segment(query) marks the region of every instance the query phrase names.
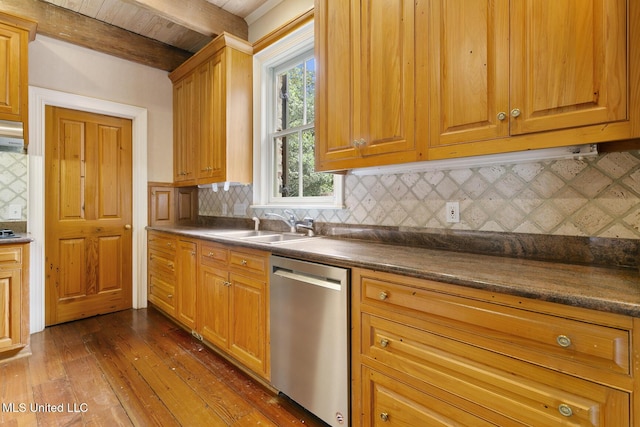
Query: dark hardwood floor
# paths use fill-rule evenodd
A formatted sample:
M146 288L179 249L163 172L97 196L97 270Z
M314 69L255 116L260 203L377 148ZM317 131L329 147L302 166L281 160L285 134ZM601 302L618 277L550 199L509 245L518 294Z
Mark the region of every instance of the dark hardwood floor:
M139 310L130 310L51 327L31 336L32 356L0 364L0 424L10 426L114 426L119 425L156 426L318 426L323 425L304 411L260 385L152 308Z

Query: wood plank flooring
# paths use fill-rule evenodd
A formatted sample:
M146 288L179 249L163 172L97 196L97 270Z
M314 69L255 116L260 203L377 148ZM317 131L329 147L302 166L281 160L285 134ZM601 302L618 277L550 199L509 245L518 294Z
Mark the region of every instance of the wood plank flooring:
M321 422L284 398L277 396L253 380L152 308L139 310L129 310L51 327L31 336L32 356L0 364L0 426L193 426L324 426Z

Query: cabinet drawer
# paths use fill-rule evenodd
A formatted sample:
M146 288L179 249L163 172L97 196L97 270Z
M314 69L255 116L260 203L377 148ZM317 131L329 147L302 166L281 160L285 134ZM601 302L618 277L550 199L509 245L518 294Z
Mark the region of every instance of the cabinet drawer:
M3 264L10 264L12 267L16 264L22 264L22 247L10 246L12 247L0 247L0 267Z
M177 237L161 233L154 232L149 230L148 239L148 248L153 249L170 253L175 253L177 246Z
M523 359L564 371L572 364L625 375L630 374L630 331L492 303L418 288L392 282L363 277L361 291L363 307L367 305L420 318L433 323L435 330L441 330L449 336L514 357Z
M164 280L164 277L156 275L151 271L149 274L149 301L155 304L160 308L173 316L175 313L175 286L171 283Z
M362 352L365 363L382 365L393 370L401 377L407 375L425 383L425 387L441 390L441 396L451 395L450 400L461 399L473 402L481 407L528 425L592 425L597 426L628 425L630 413L628 393L520 361L419 329L367 314L362 314Z
M222 265L227 266L229 259L229 250L222 246L214 244L202 243L200 253L200 263L204 265L211 266Z
M364 416L363 425L368 426L382 425L389 426L451 426L455 425L466 426L496 426L497 424L491 423L431 395L422 392L372 369L363 366L362 373L362 390L364 406L363 411Z
M232 250L229 255L229 264L232 271L242 274L263 278L267 276L269 260L267 253L257 252L243 252Z
M165 272L168 275L175 275L176 264L175 257L171 257L164 252L159 251L154 249L150 249L148 257L149 269L151 271Z

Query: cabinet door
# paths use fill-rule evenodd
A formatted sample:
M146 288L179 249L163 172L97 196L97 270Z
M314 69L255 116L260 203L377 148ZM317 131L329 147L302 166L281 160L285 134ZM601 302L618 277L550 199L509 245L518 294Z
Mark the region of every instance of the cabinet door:
M201 263L200 267L198 287L198 329L203 338L208 341L223 349L228 348L229 326L229 297L230 283L228 280L228 272L211 266L206 266Z
M178 321L191 328L194 329L196 325L196 294L197 272L197 244L192 241L180 241L178 245L177 258L178 270L176 286L177 294L177 315Z
M445 145L505 137L509 135L509 74L509 0L438 0L431 2L430 17L430 39L429 50L432 60L430 65L431 81L430 91L431 125L431 146Z
M246 277L231 273L231 281L230 310L230 335L229 352L248 367L257 373L268 378L268 368L266 346L268 339L267 315L266 311L268 306L266 282Z
M21 326L22 322L21 311L22 306L21 293L21 271L17 269L0 270L0 353L18 348L23 345L21 342Z
M511 135L627 120L628 79L627 74L627 2L623 0L576 0L538 1L511 1L511 111L519 109L519 116L511 119Z
M345 2L317 0L315 12L317 74L316 79L316 170L329 170L371 166L417 160L415 129L416 98L427 94L416 94L416 36L415 32L416 2L403 0L397 1L374 1L368 0Z
M0 70L0 119L11 120L22 120L21 106L25 101L21 98L26 97L26 90L22 89L26 87L26 82L21 81L26 78L26 69L23 76L21 72L24 60L22 56L27 54L26 49L21 49L21 38L24 37L24 42L26 47L26 35L22 35L23 31L14 28L8 25L0 24Z
M198 95L196 91L196 84L195 73L186 77L182 80L174 85L174 156L174 182L186 185L195 184L194 161L194 142L199 128L197 122L199 113L196 102Z
M223 61L224 53L219 53L197 69L199 99L199 135L197 143L199 155L197 160L198 168L198 183L205 183L225 181L226 172L224 160L226 139L225 138L225 109Z

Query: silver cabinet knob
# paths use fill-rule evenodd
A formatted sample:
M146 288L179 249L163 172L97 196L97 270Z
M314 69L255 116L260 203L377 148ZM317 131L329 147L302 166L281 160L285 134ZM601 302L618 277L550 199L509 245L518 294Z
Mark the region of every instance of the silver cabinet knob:
M380 414L380 418L385 422L386 422L389 420L389 416L388 413L384 412Z
M497 115L497 119L500 121L504 121L506 119L507 115L505 112L499 112Z
M519 116L520 116L521 112L518 108L513 108L515 109L511 110L511 116L515 118Z
M565 335L559 335L556 339L557 342L561 347L566 348L570 346L571 344L571 339Z
M560 404L558 408L558 410L560 413L562 415L566 417L571 417L573 414L573 412L570 406L565 404Z
M241 260L241 264L242 266L246 266L248 264L246 260L242 259L244 260Z
M129 230L133 227L129 224L125 224L127 225L124 225L124 228L127 230Z
M388 295L386 292L380 292L379 297L380 300L384 300L387 299Z
M380 342L380 346L384 348L386 348L388 346L389 342L387 339L381 339Z

